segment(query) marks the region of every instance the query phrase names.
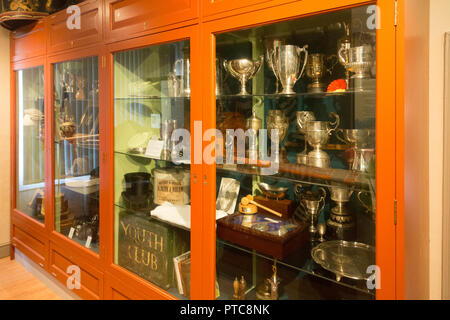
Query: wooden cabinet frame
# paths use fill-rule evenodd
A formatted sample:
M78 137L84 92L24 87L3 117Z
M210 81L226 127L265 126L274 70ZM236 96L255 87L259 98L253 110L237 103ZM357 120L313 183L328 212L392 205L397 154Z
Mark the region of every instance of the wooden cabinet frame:
M109 4L118 2L112 0L86 1L84 5L100 7L101 27L99 41L75 44L72 48L63 48L61 52L53 52L47 44L44 55L39 56L32 52L34 41L18 43L12 36L12 45L27 52L18 54L12 47L12 51L18 58L11 62L11 202L12 230L17 226L46 243L45 269L49 270L50 249L55 248L69 260L78 263L96 274L103 286L97 298L124 298L175 299L172 295L114 264L114 189L114 68L113 53L187 39L191 40L191 128L195 121L203 121L202 135L209 128L215 128L215 34L267 24L367 4L377 4L380 12L380 27L377 31L377 63L377 125L376 138L377 146L376 179L377 199L376 260L381 269L381 289L377 291L377 299L402 299L404 295L403 262L403 174L403 113L403 13L404 0L383 0L373 1L351 0L329 0L325 1L309 0L246 0L242 1L210 0L196 0L189 18L184 17L158 25L151 31L138 32L128 37L109 31ZM53 63L98 55L100 91L99 95L101 140L99 153L101 160L100 183L103 187L100 193L100 250L98 255L53 231L54 223L54 182L53 107ZM46 215L45 225L39 223L15 209L16 128L15 70L44 65L45 81L46 133L45 137L46 171L45 205ZM216 175L215 165L193 164L191 168L191 200L192 204L191 229L192 266L191 277L191 299L215 299L215 266L216 245L215 222ZM51 20L51 16L44 20L44 24ZM10 254L14 259L14 246ZM84 297L95 298L87 293ZM12 244L16 243L12 234Z

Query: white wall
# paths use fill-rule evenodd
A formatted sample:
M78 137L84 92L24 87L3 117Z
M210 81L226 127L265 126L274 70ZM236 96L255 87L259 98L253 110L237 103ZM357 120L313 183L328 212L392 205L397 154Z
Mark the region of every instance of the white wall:
M429 295L429 201L429 138L428 134L429 130L429 97L428 93L429 75L429 0L405 0L405 7L405 138L405 269L405 299L428 299Z
M10 53L9 32L1 26L0 29L0 246L9 243L10 225Z
M443 186L443 128L444 106L444 34L450 31L450 0L430 0L430 54L429 75L430 79L429 84L429 127L430 147L429 158L430 168L429 172L430 182L429 194L430 222L429 226L430 230L430 299L440 299L442 290L442 230L443 196L442 192Z

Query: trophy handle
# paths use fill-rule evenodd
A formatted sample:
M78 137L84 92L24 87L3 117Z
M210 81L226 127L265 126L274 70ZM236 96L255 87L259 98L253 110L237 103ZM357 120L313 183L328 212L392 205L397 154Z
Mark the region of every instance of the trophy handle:
M372 212L372 208L368 205L366 203L362 198L362 195L367 193L368 192L361 191L359 192L358 193L357 197L359 201L368 212Z
M344 135L343 132L343 130L342 129L337 129L335 132L335 136L336 136L338 140L346 144L348 144L348 143L344 137L343 135L342 138L339 134L339 133L343 133L341 134Z
M319 211L320 214L320 210L321 212L325 206L325 200L327 193L325 189L326 188L320 187L319 188L319 189L322 193L322 197L320 198L320 202L322 202L322 206Z
M327 63L329 61L331 61L330 66L331 67L327 69L327 71L331 76L335 67L339 62L339 59L337 55L333 54L334 55L330 55L327 59Z
M341 47L338 52L338 56L339 60L344 66L347 65L348 62L345 56L344 51L348 51L347 50L344 45L341 45Z
M328 134L331 135L331 132L334 131L339 127L340 123L340 118L338 114L334 112L331 112L329 116L331 118L335 118L335 121L329 123L329 127Z
M301 48L298 48L298 52L299 56L301 56L301 52L304 52L305 56L304 63L301 71L299 75L296 79L295 82L297 82L302 76L305 70L308 59L308 53L307 49L310 47L307 45L306 45Z

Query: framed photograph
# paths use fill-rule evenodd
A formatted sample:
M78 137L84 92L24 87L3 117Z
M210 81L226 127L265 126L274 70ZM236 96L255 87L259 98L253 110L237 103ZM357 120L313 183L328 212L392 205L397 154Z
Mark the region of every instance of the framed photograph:
M239 193L240 187L240 182L234 179L230 178L222 178L220 187L216 202L216 210L220 210L225 212L229 215L235 213L236 205Z

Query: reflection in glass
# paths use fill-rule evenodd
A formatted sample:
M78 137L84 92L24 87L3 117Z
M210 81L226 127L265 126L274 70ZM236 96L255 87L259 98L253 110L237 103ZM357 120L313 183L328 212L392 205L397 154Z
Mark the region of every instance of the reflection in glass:
M172 133L179 129L190 129L190 75L189 44L186 40L180 42L116 53L114 57L114 95L115 99L114 112L115 186L115 263L180 298L189 298L190 291L190 148L176 149L177 143L171 140Z
M226 142L223 146L227 161L217 158L217 210L226 212L227 216L217 221L217 239L216 270L219 299L375 299L375 291L367 286L367 267L375 262L375 116L376 69L375 65L376 31L365 22L369 19L367 5L350 9L216 35L216 65L218 77L216 93L217 127ZM265 61L258 69L250 64L263 56ZM234 79L239 74L241 82Z
M44 199L45 159L44 144L44 69L42 66L34 68L16 71L16 148L17 167L16 172L16 208L20 211L42 222L45 220Z
M78 60L54 64L54 90L55 100L54 104L55 150L55 230L65 235L84 246L98 253L99 247L99 113L98 86L98 57L91 57Z

